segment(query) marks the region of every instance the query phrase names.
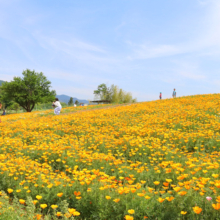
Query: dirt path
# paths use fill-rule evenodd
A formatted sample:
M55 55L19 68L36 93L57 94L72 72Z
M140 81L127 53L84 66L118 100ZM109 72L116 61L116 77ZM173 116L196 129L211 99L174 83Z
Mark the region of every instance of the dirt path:
M102 108L89 109L81 110L73 112L63 113L64 114L61 113L60 115L65 115L77 113L88 111L93 111L102 109L106 109L115 108L121 106L126 106L134 104L132 103L128 103L126 104L119 104L112 106L100 107Z

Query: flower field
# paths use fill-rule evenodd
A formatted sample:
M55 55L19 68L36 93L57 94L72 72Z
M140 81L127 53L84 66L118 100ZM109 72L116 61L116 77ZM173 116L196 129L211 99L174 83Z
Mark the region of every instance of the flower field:
M75 114L66 114L54 116L51 111L17 114L1 117L0 130L0 187L2 191L0 199L0 219L11 210L21 217L28 213L29 219L90 219L111 220L154 219L162 220L191 219L220 219L220 176L219 172L220 156L220 94L202 95L155 101L115 107L77 112L78 108L69 108L63 111L67 113L75 110ZM20 214L20 210L25 210L24 214Z

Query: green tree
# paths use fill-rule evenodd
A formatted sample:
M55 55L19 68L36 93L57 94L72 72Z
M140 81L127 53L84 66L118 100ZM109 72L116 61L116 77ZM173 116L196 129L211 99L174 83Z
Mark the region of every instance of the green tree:
M20 106L18 103L14 102L11 107L11 109L12 109L16 110L16 114Z
M101 100L110 100L111 97L110 92L111 94L111 89L107 87L107 85L103 83L104 84L100 84L97 89L98 90L94 90L93 94L95 94L95 97L100 99Z
M44 103L55 100L56 93L54 90L50 91L51 83L51 82L47 80L47 79L42 72L38 73L33 70L34 71L32 71L28 69L22 72L23 77L14 77L13 81L9 82L5 82L1 87L4 99L8 100L12 100L16 102L17 103L28 112L32 111L36 103Z
M77 106L79 104L78 100L76 100L75 103Z
M95 96L96 98L98 97L102 100L107 100L111 102L112 103L127 103L136 102L137 100L132 98L132 94L130 92L126 92L118 87L118 86L113 84L109 89L106 85L105 83L99 85L97 90L94 91Z
M70 99L68 103L68 105L73 105L73 98L71 96Z
M3 105L3 109L5 109L9 107L13 104L13 101L12 100L7 98L3 96L3 93L2 86L0 86L0 101ZM4 83L6 82L1 81Z

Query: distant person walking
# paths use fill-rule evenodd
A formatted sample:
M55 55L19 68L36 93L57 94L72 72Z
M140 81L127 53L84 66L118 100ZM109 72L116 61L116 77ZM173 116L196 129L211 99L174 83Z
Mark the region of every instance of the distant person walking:
M162 99L162 93L160 92L159 98Z
M174 87L173 95L172 93L173 98L176 98L176 91Z
M54 112L56 115L59 115L61 111L62 107L60 103L58 98L56 98L52 105L53 106L55 107Z

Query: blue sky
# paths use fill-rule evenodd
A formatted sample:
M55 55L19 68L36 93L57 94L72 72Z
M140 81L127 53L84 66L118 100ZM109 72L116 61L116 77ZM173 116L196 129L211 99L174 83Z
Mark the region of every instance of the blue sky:
M74 97L93 100L93 92L99 84L105 83L109 86L114 84L125 90L131 92L139 101L158 100L159 92L163 92L163 98L170 98L174 87L178 96L213 93L218 93L220 84L220 0L109 0L40 0L36 1L24 0L0 0L0 79L8 81L12 80L14 76L21 76L22 71L28 68L45 74L58 94L64 94Z

